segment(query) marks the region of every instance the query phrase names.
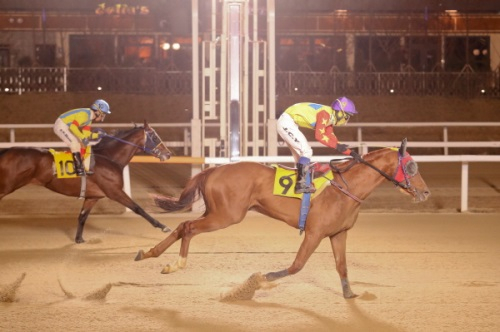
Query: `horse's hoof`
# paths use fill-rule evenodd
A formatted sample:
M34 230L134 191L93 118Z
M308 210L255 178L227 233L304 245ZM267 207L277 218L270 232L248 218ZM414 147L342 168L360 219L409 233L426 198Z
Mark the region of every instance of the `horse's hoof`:
M162 230L162 232L167 233L167 232L171 232L171 229L167 226L165 226Z
M161 274L170 274L172 272L171 267L172 266L169 265L165 266L161 272Z
M75 241L75 243L80 244L80 243L84 243L86 241L82 238L76 238Z
M349 293L351 294L345 294L344 297L346 299L352 299L358 297L358 295L353 293Z
M140 250L137 254L134 260L137 261L139 261L143 259L144 257L144 251L142 250Z

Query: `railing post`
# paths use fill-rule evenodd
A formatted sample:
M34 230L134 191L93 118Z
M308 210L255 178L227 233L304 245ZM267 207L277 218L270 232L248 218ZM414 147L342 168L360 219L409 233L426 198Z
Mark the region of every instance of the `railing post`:
M10 130L10 141L11 143L15 142L15 130L16 129L12 128Z
M126 194L131 198L132 198L131 186L130 175L129 165L126 165L123 170L124 189L123 187L123 189ZM129 212L132 211L128 208L126 208L126 212Z
M444 127L443 128L443 141L446 143L448 143L448 131L446 126ZM448 155L448 148L447 144L445 144L444 149L444 155Z
M461 212L465 212L468 211L468 173L469 167L468 162L464 161L462 162L461 179Z
M359 153L361 153L362 136L362 129L361 127L357 127L357 138L359 150Z
M67 67L64 67L63 70L63 86L64 92L67 92Z

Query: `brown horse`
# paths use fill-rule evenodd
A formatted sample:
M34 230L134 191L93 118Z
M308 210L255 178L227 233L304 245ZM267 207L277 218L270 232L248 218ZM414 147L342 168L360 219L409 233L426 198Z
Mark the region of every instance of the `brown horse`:
M351 290L347 275L346 254L347 231L354 226L363 200L379 185L386 179L390 180L404 192L412 196L415 202L425 201L430 194L429 190L420 174L416 163L406 151L406 138L399 149L385 148L366 154L363 159L347 161L337 166L330 163L331 170L338 175L316 198L312 200L305 229L305 236L294 261L289 268L276 272L266 273L265 280L272 281L299 272L304 266L323 238L328 237L331 243L338 273L340 277L344 298L351 298L355 296ZM274 169L257 163L241 162L207 169L190 180L178 199L159 196L155 198L156 204L168 211L179 211L189 208L200 193L204 199L206 210L200 218L183 222L165 239L147 252L139 251L136 260L159 256L177 240L182 239L179 258L174 264L165 267L161 273L170 273L186 266L189 245L192 237L200 233L218 230L240 222L245 217L247 210L254 210L265 215L285 222L291 226L297 228L301 202L297 199L273 195Z
M160 228L166 233L171 230L149 215L123 191L123 170L138 150L154 155L162 161L169 159L172 154L152 127L145 121L143 126L136 126L132 129L120 132L113 136L106 135L93 149L95 160L94 174L86 177L87 185L83 205L78 218L78 226L75 238L76 243L85 242L82 236L85 223L92 209L99 199L107 197L123 205L144 218L155 227ZM15 147L0 151L0 199L20 188L28 184L34 184L43 186L55 192L69 196L79 197L81 188L81 178L75 178L59 179L54 173L53 165L54 161L53 155L46 149L30 148L19 148Z

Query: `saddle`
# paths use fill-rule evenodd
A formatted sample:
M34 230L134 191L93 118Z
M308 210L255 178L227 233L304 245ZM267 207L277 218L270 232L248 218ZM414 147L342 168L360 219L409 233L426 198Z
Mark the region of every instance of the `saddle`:
M58 151L53 149L49 149L49 151L53 156L54 160L53 167L54 174L59 178L74 178L78 177L75 170L73 159L72 155L70 151ZM91 146L87 146L84 155L81 157L85 160L87 158L91 158L91 165L92 163L92 157Z
M298 169L282 165L274 164L272 165L276 170L274 181L273 192L274 195L282 196L301 199L303 198L304 194L295 194L293 189L297 178L297 170ZM333 178L333 173L327 165L314 164L312 175L312 181L316 189L316 192L312 194L311 200L312 199L319 195Z
M297 169L278 165L272 165L276 170L274 182L273 193L275 195L301 199L301 206L298 224L299 232L299 236L304 231L310 205L310 201L319 195L330 182L334 178L333 173L330 168L326 169L325 167L318 167L316 163L311 169L311 173L307 175L306 182L312 181L316 190L313 194L309 193L304 193L296 194L294 191L295 184L297 177ZM315 170L319 170L316 173Z

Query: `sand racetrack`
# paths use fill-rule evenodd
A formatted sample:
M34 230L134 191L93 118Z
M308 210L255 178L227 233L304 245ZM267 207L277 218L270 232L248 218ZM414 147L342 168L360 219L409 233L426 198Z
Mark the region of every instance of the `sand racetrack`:
M86 243L77 245L73 241L81 201L52 193L43 188L26 187L3 199L0 204L0 331L363 331L500 331L500 258L499 174L494 164L472 166L470 202L472 213L459 213L459 165L446 165L442 168L423 164L420 169L433 193L429 202L411 206L391 185L383 186L372 195L348 237L347 256L352 288L359 297L348 301L343 298L329 242L324 240L303 270L296 275L279 280L269 288L257 290L253 299L221 303L220 296L241 284L255 272L279 271L291 265L302 239L297 230L276 221L251 212L242 223L213 233L203 234L193 239L186 269L169 275L160 274L164 266L177 260L179 242L158 258L135 262L134 257L139 249L148 250L166 236L134 214L121 211L106 199L89 218L84 233ZM133 167L133 179L141 179L141 173L149 180L143 183L138 180L132 182L134 197L160 221L174 229L181 221L198 217L199 213L160 214L148 204L147 192L169 192L170 184L165 188L153 180L148 167ZM100 214L104 207L118 211L110 214Z
M0 331L496 331L500 330L500 271L499 214L420 214L362 213L355 228L348 234L348 262L353 291L360 297L350 300L343 299L328 240L323 242L304 269L296 275L282 279L272 288L257 291L252 301L219 302L220 295L243 282L253 273L275 271L287 267L292 261L301 239L297 231L279 222L250 213L244 222L224 230L199 236L193 240L186 269L169 275L159 274L163 267L177 258L178 242L161 257L137 262L133 260L138 249L148 249L164 237L161 232L148 226L136 216L127 213L121 216L93 216L86 227L86 243L77 245L72 242L75 227L73 223L61 223L59 216L2 217L0 221L0 288L4 295L25 272L25 278L15 292L12 302L0 303ZM173 227L182 221L198 215L188 213L171 216L158 215L159 220Z

